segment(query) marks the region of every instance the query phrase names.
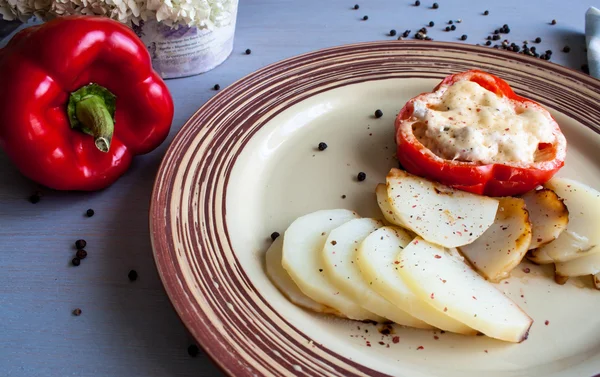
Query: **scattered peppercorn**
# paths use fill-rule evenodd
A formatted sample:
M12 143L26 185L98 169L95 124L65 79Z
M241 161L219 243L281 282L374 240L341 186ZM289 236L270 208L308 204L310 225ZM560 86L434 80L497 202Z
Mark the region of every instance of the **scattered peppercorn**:
M418 31L424 34L428 33L427 32L427 29L424 27L422 28Z
M540 37L536 37L538 38L535 38L534 42L536 43L540 43L542 41Z
M318 145L318 150L321 151L325 151L323 150L327 149L328 145L324 142L320 142Z
M489 16L489 11L487 10L486 9L483 13L483 15L487 16L488 14Z
M497 29L495 31L494 29L494 34L499 34L500 31Z
M554 19L551 21L551 25L556 25L557 23L556 19Z
M86 258L87 256L87 251L83 249L78 249L76 253L76 257L80 259L81 260Z
M252 51L250 50L252 49L246 49L245 52L246 55L250 55Z
M435 25L433 21L430 21L429 24L430 27L433 27Z
M86 212L87 217L91 217L94 216L95 213L93 209L88 209Z
M438 9L439 8L439 4L437 3L433 3L432 8L434 9Z
M280 235L281 234L277 232L273 232L270 237L271 237L272 241L275 241Z
M491 41L489 40L487 41L486 41L485 45L488 46L492 45L491 44Z
M75 247L78 249L82 249L86 247L87 243L85 240L81 239L80 239L75 242Z
M355 4L353 8L356 10L360 9L359 8L359 5L357 4Z
M454 25L452 25L451 28L452 31L456 30L456 26Z
M75 316L80 316L82 314L82 310L79 308L77 308L73 310L72 314Z
M81 262L81 259L77 257L76 257L72 259L72 264L75 266L79 266Z
M570 52L570 48L569 46L565 46L562 51L565 53L569 53Z
M552 55L552 50L546 50L545 54L546 53L548 55Z
M450 19L448 22L449 25L452 25L453 23L452 19L451 21Z
M450 26L447 26L445 29L445 31L449 32L451 30Z
M411 30L405 30L403 34L401 35L405 38L408 37L410 34Z
M420 6L421 4L422 3L418 0L416 0L414 4L416 6Z
M137 271L133 270L130 270L128 274L128 277L130 281L136 281L138 277L138 275Z
M341 198L344 199L346 198L346 195L342 195Z
M391 29L389 33L390 36L395 36L397 33L398 32L394 29Z
M455 22L459 23L462 23L462 19L459 19Z
M536 51L536 47L534 46L533 45L530 49L531 52L535 53Z
M492 37L492 38L494 41L499 40L500 40L500 35L497 35L497 34Z
M463 34L460 39L463 41L467 40L467 37L469 37L465 34Z
M363 18L364 21L368 20L368 16L366 15L364 15Z
M219 84L215 84L213 88L215 90L220 90L220 85Z
M189 356L193 357L197 357L199 353L199 348L195 345L190 345L187 350L189 355Z
M381 118L383 116L383 112L379 109L377 109L374 114L375 117L377 118Z
M366 173L362 172L359 172L357 176L358 181L364 181L366 178Z
M427 35L424 39L427 41L431 41L434 39L432 38L428 36Z

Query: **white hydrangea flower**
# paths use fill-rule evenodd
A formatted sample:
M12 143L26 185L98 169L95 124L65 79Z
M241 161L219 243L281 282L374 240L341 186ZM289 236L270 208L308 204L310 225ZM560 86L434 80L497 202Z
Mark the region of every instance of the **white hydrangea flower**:
M4 20L19 20L24 22L33 17L46 20L62 16L81 14L86 15L99 15L111 18L127 24L139 25L139 21L156 20L172 27L187 26L203 29L207 28L211 29L229 24L232 20L237 10L238 0L0 0L0 14Z

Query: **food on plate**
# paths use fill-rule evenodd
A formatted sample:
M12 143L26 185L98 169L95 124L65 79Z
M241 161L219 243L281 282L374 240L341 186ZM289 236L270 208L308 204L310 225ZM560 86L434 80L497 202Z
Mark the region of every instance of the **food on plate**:
M375 191L376 195L376 199L379 207L385 219L388 223L392 225L397 225L402 223L395 217L394 212L392 208L388 199L387 187L386 184L378 184Z
M398 115L395 123L398 160L407 171L465 191L492 196L509 196L523 194L548 181L564 164L566 153L566 141L558 125L549 112L536 102L516 95L505 81L488 73L476 70L471 70L446 77L431 93L420 94L407 102Z
M474 268L488 280L495 282L508 277L510 273L521 261L527 252L532 237L531 224L529 220L529 214L523 199L510 197L499 198L499 206L494 223L478 238L473 242L458 249Z
M499 200L454 189L443 185L408 173L398 169L391 169L386 178L388 201L397 225L407 228L427 240L448 248L461 246L471 243L484 233L493 224Z
M532 237L529 249L534 249L544 245L554 240L566 229L569 218L569 211L561 198L553 191L547 188L543 188L538 190L533 190L523 195L522 197L526 205L532 225Z
M316 312L334 314L332 315L342 316L338 311L325 305L319 303L306 296L296 285L282 265L282 259L283 237L278 237L270 246L266 253L266 272L272 282L280 291L284 295L293 303L299 306Z
M380 323L384 319L365 309L331 283L324 272L324 264L322 256L322 252L326 239L331 231L341 225L351 220L359 217L355 212L342 209L321 210L300 217L294 221L284 233L282 260L283 267L304 294L317 302L335 309L348 318L359 320L372 320Z
M600 290L600 273L598 273L593 276L592 275L593 281L593 285L594 283L595 288Z
M323 249L324 271L328 280L342 292L359 304L367 310L401 325L420 328L432 328L428 324L412 316L400 307L394 305L376 292L364 279L355 260L357 255L359 246L364 239L383 225L379 220L365 218L360 218L351 220L336 228L330 232Z
M564 201L569 213L568 227L555 240L540 248L556 262L567 262L588 255L600 253L600 233L599 229L600 219L600 192L580 182L570 179L556 177L546 183L546 187L554 191Z
M593 254L589 254L566 262L557 262L555 265L556 274L565 277L572 277L590 275L594 275L600 272L600 253Z
M127 170L134 156L152 151L162 143L169 133L174 111L173 101L165 83L152 68L150 54L144 44L129 27L117 21L102 17L70 16L57 18L43 24L26 28L17 33L0 52L0 135L0 144L9 158L25 176L47 187L60 190L99 190L111 185Z
M553 259L549 257L543 248L540 248L536 249L530 250L528 254L527 253L527 258L533 262L540 265L554 263Z
M431 306L423 300L415 295L398 273L399 266L396 262L396 258L401 250L412 241L413 237L405 231L397 227L386 226L379 229L369 235L359 246L356 262L365 280L378 293L397 306L402 308L415 317L433 326L446 331L469 335L475 335L476 331L463 323L452 318Z
M526 339L533 321L520 307L501 292L492 284L484 279L459 257L449 253L443 248L418 237L401 250L397 258L398 263L398 272L413 293L440 312L477 330L490 337L510 342L520 342Z

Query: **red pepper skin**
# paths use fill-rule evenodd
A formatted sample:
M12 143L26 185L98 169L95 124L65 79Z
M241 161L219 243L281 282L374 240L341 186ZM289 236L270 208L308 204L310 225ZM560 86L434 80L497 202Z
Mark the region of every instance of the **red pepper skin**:
M165 83L152 69L150 56L145 46L132 30L118 22L106 18L90 16L69 16L55 19L42 25L27 28L17 33L0 53L0 146L21 172L29 178L47 187L59 190L93 191L105 188L113 183L128 169L133 156L150 152L160 145L168 135L174 112L173 102ZM96 148L93 137L70 127L67 111L67 105L70 93L90 83L97 83L117 96L113 137L108 153L103 153Z
M545 161L537 162L529 166L515 166L515 164L482 164L475 162L468 162L448 160L439 157L422 145L413 133L411 120L414 109L414 101L422 98L430 93L424 93L410 100L401 110L395 121L397 149L397 157L404 168L410 173L431 179L452 187L473 193L497 197L519 195L531 190L547 181L563 166L566 153L566 141L556 121L548 114L553 121L557 140L555 145L545 145L543 150L551 157ZM443 81L434 88L434 92L445 86L449 86L461 80L469 80L477 83L486 89L520 103L529 104L540 107L536 102L516 95L507 83L496 76L477 70L471 70L446 77Z

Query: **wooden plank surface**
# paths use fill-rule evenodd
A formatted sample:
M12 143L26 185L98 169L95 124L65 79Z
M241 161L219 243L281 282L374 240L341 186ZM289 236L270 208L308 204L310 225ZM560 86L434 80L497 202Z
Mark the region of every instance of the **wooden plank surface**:
M589 4L584 1L530 0L480 1L438 0L439 10L429 9L433 1L422 0L420 8L413 6L411 1L383 0L358 1L324 0L241 0L233 55L225 63L208 73L190 78L169 80L168 85L175 99L176 112L172 130L167 142L150 154L136 159L129 172L110 188L97 193L72 193L43 190L43 199L34 206L26 199L38 187L18 173L4 154L0 153L0 375L13 377L50 376L106 377L111 376L220 376L219 370L203 355L193 359L187 355L187 346L193 342L173 310L158 278L150 246L147 215L153 180L162 157L170 141L188 117L216 92L211 89L217 82L222 88L257 69L280 59L324 47L362 41L392 39L386 35L390 29L415 31L434 20L429 33L436 40L457 41L462 34L468 35L467 43L483 43L490 32L506 23L510 25L509 39L518 43L542 37L537 51L553 50L552 61L577 69L585 62L584 41L584 14ZM87 240L89 255L78 268L69 265L74 253L73 242L81 237ZM462 19L456 32L445 32L446 21ZM140 273L137 282L130 282L126 276L131 268ZM71 313L74 308L81 308L82 315L76 318ZM89 207L97 213L89 218L83 215ZM572 48L569 54L560 51L566 44ZM359 10L350 9L357 2L361 5ZM242 53L248 48L252 49L252 55ZM553 26L549 24L553 18L559 22ZM362 21L363 14L369 16L369 21ZM481 15L489 9L489 16Z

